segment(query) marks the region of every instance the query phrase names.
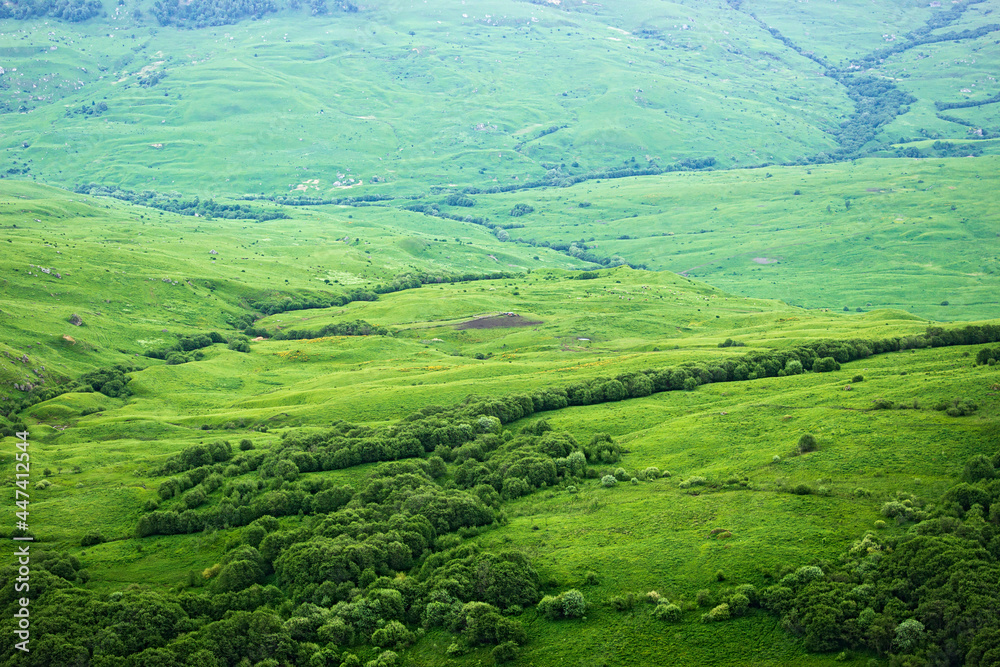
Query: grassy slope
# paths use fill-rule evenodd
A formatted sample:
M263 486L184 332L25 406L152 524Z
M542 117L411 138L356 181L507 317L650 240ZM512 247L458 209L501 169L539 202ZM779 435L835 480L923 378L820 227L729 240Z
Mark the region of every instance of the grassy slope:
M294 210L294 219L256 224L183 218L8 180L0 191L0 224L8 250L0 260L0 348L28 364L0 356L2 390L36 375L72 376L173 340L171 334L221 329L246 297L283 289L324 289L373 284L409 269L479 271L533 269L525 278L426 287L343 308L275 314L261 324L305 329L359 317L392 328L393 337L256 342L249 356L213 346L204 360L175 367L143 359L129 399L69 393L29 409L35 481L50 467L53 487L32 494L32 526L49 545L72 550L95 576L89 586L109 592L137 581L165 588L216 562L231 533L132 539L141 504L157 494L149 469L188 444L246 437L266 448L289 426L321 426L337 418L378 422L473 393L501 394L824 337L883 336L921 332L931 319L979 319L996 314L996 206L990 184L995 158L879 162L652 177L479 197L473 213L501 221L518 201L537 208L512 235L554 241L595 238L596 250L705 279L716 287L668 274L615 269L592 281L571 281L563 270L585 264L544 248L499 243L486 229L383 207ZM808 62L775 42L744 15L692 2L598 8L564 0L562 8L496 1L461 12L392 2L371 13L309 22L286 16L210 30L179 33L131 26L131 4L115 10L114 40L99 25L3 24L0 48L19 65L3 100L26 101L32 113L4 115L3 164L64 186L86 180L203 194L295 191L336 197L372 189L339 189L334 179L385 177L394 193L424 193L430 185L515 183L566 161L569 172L638 160L714 155L727 166L793 158L834 146L823 130L850 109L845 97ZM982 445L981 428L998 417L998 371L970 366L969 348L897 353L845 366L841 372L726 384L543 415L584 442L596 431L610 432L630 450L622 465L631 472L655 464L673 477L607 490L590 481L576 494L553 488L513 503L509 525L474 538L485 545L526 549L554 591L582 585L585 571L597 571L602 584L583 588L594 608L583 623L552 623L524 614L532 640L522 664L730 664L734 654L757 664L828 664L834 656L809 655L767 615L703 626L692 609L678 626L655 623L644 604L628 614L610 610L611 596L653 590L689 603L702 587L718 593L737 583L767 584L776 567L834 557L873 524L882 502L901 490L933 498ZM857 25L848 49L818 3L795 5L806 14L780 24L779 3L743 3L803 45L838 60L877 48L883 32L906 31L929 10L841 0L837 26ZM966 128L934 118L932 100L960 100L941 91L995 59L984 40L974 67L953 44L928 46L954 70L948 73L911 51L884 64L920 100L885 135L965 137ZM524 328L458 331L454 323L505 310L542 323ZM432 633L408 653L416 664L441 664L450 636ZM960 395L980 403L977 415L954 419L927 408ZM677 485L691 475L746 481L695 496ZM65 110L107 96L112 110L99 119L65 115ZM136 86L136 72L150 64L169 73L154 89ZM792 457L795 442L803 431L819 436L820 451ZM946 112L989 125L992 106ZM74 545L95 528L113 541L84 550ZM878 396L922 409L869 411ZM829 493L799 497L785 490L802 482ZM362 467L323 475L358 484ZM729 336L749 347L722 351L716 344ZM718 527L733 531L730 541L707 538ZM589 73L583 86L567 55ZM5 439L0 460L11 463L11 439ZM979 76L976 95L996 92ZM476 651L455 664L490 659ZM806 311L768 298L835 312ZM628 34L660 30L654 41ZM866 381L843 389L858 372Z
M1000 220L991 175L997 168L996 156L978 158L870 160L811 167L786 167L693 174L682 173L589 182L566 189L533 190L477 197L476 211L495 220L515 220L507 215L515 203L529 203L536 212L515 219L526 227L509 231L513 238L563 244L583 240L597 256L620 255L629 261L693 276L735 293L782 300L809 308L899 308L937 321L985 318L996 312L1000 270L995 249Z
M317 329L324 324L360 318L391 328L393 337L256 342L248 355L213 346L202 361L174 366L140 358L149 368L133 374L133 397L115 400L97 394L65 394L28 410L36 482L49 468L52 487L32 494L32 526L52 546L69 549L84 559L97 590L114 590L135 581L169 587L216 562L230 534L130 538L144 501L155 497L158 482L148 471L190 443L250 437L259 448L272 445L287 427L319 427L337 418L379 423L432 403L452 403L472 392L499 395L634 369L730 356L759 347L780 347L815 338L902 335L923 331L926 322L896 309L857 313L809 311L772 301L741 298L675 274L613 269L592 280L571 280L568 257L547 250L500 243L481 228L380 208L296 210L296 219L256 224L182 218L31 185L5 184L4 221L15 251L8 255L4 302L4 339L11 351L73 377L87 367L109 363L172 339L162 332L197 332L219 327L243 297L289 280L289 288L367 284L409 268L439 268L460 259L465 270L495 270L490 254L536 269L521 278L428 286L338 308L282 313L263 319L261 326ZM775 566L834 556L875 521L880 503L897 489L934 495L977 444L977 428L996 417L996 371L971 367L961 348L897 354L853 364L838 373L717 385L615 404L569 409L545 415L584 442L597 431L611 432L630 452L621 464L631 471L653 464L674 473L669 479L606 491L589 481L576 496L561 490L538 493L511 506L512 523L476 539L528 550L553 590L580 585L584 571L596 570L603 583L584 590L595 606L583 627L524 617L532 637L525 661L648 664L673 659L713 665L749 645L759 664L826 664L831 656L812 656L760 614L716 627L696 624L697 610L668 630L652 621L645 606L626 614L610 610L610 596L653 589L690 603L698 589L723 590L711 577L721 567L731 583L764 584ZM478 315L508 311L539 323L518 328L458 329L454 326ZM719 481L745 478L750 489L688 495L677 484L693 474ZM948 419L927 406L962 395L982 406L974 417ZM437 664L448 640L434 633L412 650L414 662ZM800 432L816 433L821 450L803 457L789 456ZM918 397L923 410L867 412L876 396L911 405ZM113 541L83 550L75 546L83 533L98 528ZM828 488L829 495L795 496L783 490L801 482ZM362 467L323 475L357 484L366 472ZM65 277L27 275L28 264L51 266ZM734 531L726 543L704 537L715 526ZM849 394L842 388L856 372L867 378ZM740 339L746 348L719 349L725 337ZM64 321L74 311L86 324L78 329ZM331 240L357 233L358 246ZM60 343L63 333L76 337L77 345ZM462 661L470 665L483 656L475 652ZM247 430L264 423L267 434Z
M623 158L666 165L683 158L713 156L728 166L792 159L835 148L827 132L851 106L837 83L816 74L814 64L779 44L744 14L693 4L671 3L615 9L580 5L560 7L496 0L467 8L388 1L356 14L307 19L300 15L283 15L237 25L189 31L134 26L127 7L111 22L113 39L101 38L110 29L100 21L78 26L12 21L0 39L0 49L20 58L4 99L13 111L24 105L31 113L7 115L0 143L6 163L47 182L68 186L90 181L201 194L268 193L355 194L342 188L379 177L392 192L421 191L431 184L505 183L542 176L555 166L576 174L621 164ZM106 99L110 109L100 118L66 112ZM141 73L165 72L163 82L145 89L136 83ZM540 131L555 126L560 131L540 137ZM653 30L649 40L632 33Z

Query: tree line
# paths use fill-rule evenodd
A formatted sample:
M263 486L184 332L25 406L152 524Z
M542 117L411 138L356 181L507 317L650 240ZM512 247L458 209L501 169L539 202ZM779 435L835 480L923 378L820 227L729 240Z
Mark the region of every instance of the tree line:
M223 204L211 199L202 200L198 197L188 199L172 197L148 190L140 192L120 188L116 186L105 186L93 183L86 185L79 185L74 188L74 192L95 196L107 196L135 204L186 216L196 216L208 218L237 219L253 220L259 222L277 219L286 219L291 216L279 209L265 209L242 204Z

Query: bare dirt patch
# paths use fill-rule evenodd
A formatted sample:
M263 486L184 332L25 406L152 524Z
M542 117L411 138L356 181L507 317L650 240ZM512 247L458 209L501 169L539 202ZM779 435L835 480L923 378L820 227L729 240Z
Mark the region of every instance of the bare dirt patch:
M752 261L759 264L771 264L778 263L778 259L768 258L754 257Z
M541 321L535 321L527 319L515 314L501 314L477 318L456 325L456 329L487 329L532 326L543 324Z

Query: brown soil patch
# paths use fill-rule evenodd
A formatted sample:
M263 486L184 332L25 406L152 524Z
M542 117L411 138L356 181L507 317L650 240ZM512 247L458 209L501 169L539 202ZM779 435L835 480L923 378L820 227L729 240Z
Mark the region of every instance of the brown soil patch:
M500 315L483 317L464 322L456 325L456 329L485 329L532 326L542 324L542 321L534 321L526 319L518 315L510 315L502 314Z

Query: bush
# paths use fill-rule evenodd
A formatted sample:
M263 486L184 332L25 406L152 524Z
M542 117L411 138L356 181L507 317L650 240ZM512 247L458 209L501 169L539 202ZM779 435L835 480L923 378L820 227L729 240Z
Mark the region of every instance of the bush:
M857 375L853 376L851 382L855 384L865 381L863 375L858 374L860 375Z
M244 438L239 442L239 447L241 451L248 451L254 449L254 444L250 439Z
M712 597L710 591L706 589L702 589L697 592L696 597L696 602L699 607L706 607L710 605L712 601Z
M736 593L730 597L727 601L731 615L735 617L741 616L745 614L749 608L750 604L750 601L748 597L740 593Z
M606 488L610 488L615 486L619 481L612 475L606 475L601 478L601 485Z
M656 605L653 611L653 617L659 620L667 622L677 622L681 620L682 614L681 608L675 604L669 603L661 603Z
M825 357L816 360L813 364L813 372L825 372L840 371L840 365L834 357Z
M537 606L538 611L551 621L564 618L580 618L586 613L587 604L582 593L576 589L571 589L557 596L544 596Z
M99 544L105 541L105 539L99 530L86 533L81 540L81 546L86 547Z
M791 488L791 492L798 495L808 495L812 493L812 489L808 484L800 483Z
M498 664L504 664L516 660L519 654L519 649L518 644L512 641L507 641L498 645L492 650L491 654L494 660Z
M572 589L565 592L560 596L562 599L563 615L567 618L581 618L585 613L587 608L587 604L583 595L578 589Z
M613 474L617 481L623 482L627 481L631 478L626 471L620 467L616 468Z
M614 609L618 611L626 611L631 609L635 606L636 598L632 592L623 596L615 596L610 599L609 602Z
M251 350L249 338L244 335L236 335L228 342L228 349L243 353L249 353Z
M679 488L684 489L689 488L693 486L703 486L707 482L706 478L699 476L693 476L688 479L683 481L679 484Z
M807 433L801 436L798 442L798 451L801 453L805 453L814 451L817 449L818 445L816 438L812 435Z
M650 466L645 469L642 473L642 477L646 480L652 480L657 479L661 476L661 472L658 468L654 466Z
M709 623L718 621L727 620L731 617L729 604L722 603L705 614L703 614L701 618L702 622Z

